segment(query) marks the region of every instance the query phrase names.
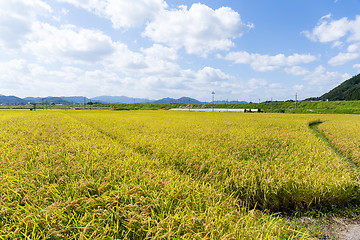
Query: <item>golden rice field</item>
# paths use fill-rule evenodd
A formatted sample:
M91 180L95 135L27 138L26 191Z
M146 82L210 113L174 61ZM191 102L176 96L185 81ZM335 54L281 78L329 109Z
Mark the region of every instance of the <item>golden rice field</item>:
M308 123L319 118L327 120L319 127L335 143L342 136L339 147L356 158L360 140L355 135L346 135L354 121L358 127L359 116L267 114L178 112L162 111L67 111L45 110L41 111L2 110L0 116L0 239L229 239L314 239L314 235L306 229L302 229L291 224L277 213L293 213L336 206L340 208L354 202L359 196L359 177L353 165L341 158L309 129ZM340 129L330 124L345 120L349 123ZM345 143L356 139L354 147Z
M339 151L344 155L351 159L356 165L360 166L360 119L358 115L349 115L343 116L339 115L330 119L332 120L324 121L319 127L319 129L336 148Z

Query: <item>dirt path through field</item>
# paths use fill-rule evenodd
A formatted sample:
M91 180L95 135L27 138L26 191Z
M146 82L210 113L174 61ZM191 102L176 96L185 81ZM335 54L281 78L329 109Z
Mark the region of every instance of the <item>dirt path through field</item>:
M334 221L337 222L337 223L332 226L333 232L337 236L339 240L360 240L360 222L354 223L346 223L343 221L338 222L338 221ZM309 127L313 130L315 135L324 141L329 147L333 149L336 154L341 158L343 159L347 159L347 156L342 155L336 148L335 146L330 143L325 135L321 133L318 129L318 125L322 123L319 119L318 121L314 121L313 123L309 123Z
M339 234L339 239L342 240L360 240L360 224L349 224L346 228L346 229L340 231Z

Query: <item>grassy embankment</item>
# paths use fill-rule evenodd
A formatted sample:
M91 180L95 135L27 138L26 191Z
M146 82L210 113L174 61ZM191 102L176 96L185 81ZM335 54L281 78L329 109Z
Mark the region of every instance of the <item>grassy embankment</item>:
M215 104L215 108L227 108L232 109L236 108L245 109L261 109L265 112L284 113L353 113L360 114L360 101L330 101L326 102L298 101L296 109L295 108L295 102L252 103L232 104ZM45 106L39 105L36 106L37 109L86 109L88 110L93 109L136 110L159 110L157 109L167 110L173 108L212 108L212 104L200 104L202 105L190 104L192 105L178 103L176 104L105 104L81 105L49 105ZM34 105L0 105L0 109L27 109L34 108Z

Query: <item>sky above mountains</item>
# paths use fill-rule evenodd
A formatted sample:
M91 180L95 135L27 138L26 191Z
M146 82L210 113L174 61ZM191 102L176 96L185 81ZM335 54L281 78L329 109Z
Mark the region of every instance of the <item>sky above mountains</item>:
M157 99L165 97L191 97L204 101L210 101L214 90L215 99L257 101L294 99L296 92L299 99L321 95L360 72L360 0L296 0L292 1L284 0L226 0L220 1L158 0L8 0L0 2L0 94L21 96L84 96L91 97L106 95Z

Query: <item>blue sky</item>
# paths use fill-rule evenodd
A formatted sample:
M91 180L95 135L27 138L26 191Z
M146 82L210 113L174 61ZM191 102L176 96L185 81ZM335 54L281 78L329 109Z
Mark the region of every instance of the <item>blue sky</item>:
M92 97L104 95L149 98L153 99L188 96L205 101L211 101L211 92L215 91L215 98L219 100L234 100L257 101L294 99L296 92L299 99L322 95L344 81L360 72L360 0L276 0L272 1L264 0L183 1L175 0L51 0L10 0L0 2L0 94L22 96L83 96Z

